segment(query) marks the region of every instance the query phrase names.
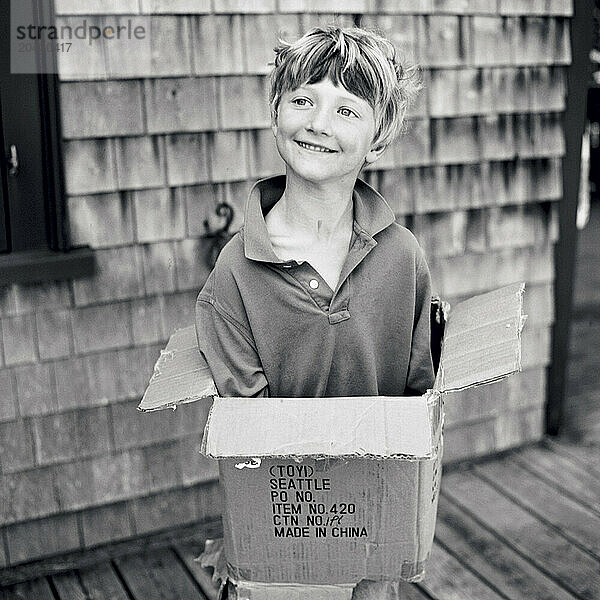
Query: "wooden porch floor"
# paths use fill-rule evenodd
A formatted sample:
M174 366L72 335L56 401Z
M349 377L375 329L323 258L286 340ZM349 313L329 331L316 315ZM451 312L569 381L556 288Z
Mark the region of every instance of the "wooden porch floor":
M482 462L469 462L447 469L443 477L435 544L424 583L403 586L401 598L412 600L461 600L532 599L565 600L574 598L596 600L600 599L600 447L548 442L541 445L522 449ZM180 529L142 540L117 544L87 552L0 571L1 599L68 600L173 600L216 599L216 591L209 574L193 560L203 546L204 538L219 536L219 522Z

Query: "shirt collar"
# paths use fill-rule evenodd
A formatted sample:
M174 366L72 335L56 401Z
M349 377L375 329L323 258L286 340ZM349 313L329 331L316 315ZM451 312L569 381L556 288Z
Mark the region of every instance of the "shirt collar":
M251 190L246 204L243 231L245 257L251 259L265 262L278 263L286 262L277 257L273 249L269 236L264 217L281 197L284 191L286 181L285 174L260 180L255 184ZM382 196L368 184L357 178L353 193L354 218L355 230L358 228L360 232L371 238L394 222L395 216L393 211Z

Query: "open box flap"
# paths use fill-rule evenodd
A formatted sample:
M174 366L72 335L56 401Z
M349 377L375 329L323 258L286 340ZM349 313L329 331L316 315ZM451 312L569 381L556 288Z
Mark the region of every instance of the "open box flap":
M400 457L427 458L432 455L432 428L429 405L435 403L435 396L428 394L418 397L346 397L324 398L215 398L204 433L202 452L212 458L243 457L297 457L301 456L322 457L358 456L382 458Z
M525 283L516 283L494 291L471 298L458 304L451 310L447 320L443 341L440 364L434 388L440 392L456 391L476 385L490 383L521 370L521 333L525 319L522 310Z
M152 411L167 408L174 408L178 405L217 395L217 391L208 366L198 347L195 324L178 330L172 334L166 347L161 353L154 367L154 371L138 409L142 411Z

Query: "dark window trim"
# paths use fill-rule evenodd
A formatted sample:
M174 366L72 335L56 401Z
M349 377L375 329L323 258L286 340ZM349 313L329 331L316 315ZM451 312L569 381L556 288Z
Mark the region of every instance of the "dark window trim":
M26 126L39 128L39 148L21 148L22 153L34 154L33 161L39 162L29 175L33 195L21 194L27 211L34 204L35 221L38 225L28 229L26 220L15 211L22 210L17 206L18 194L11 195L11 183L8 178L6 160L2 163L3 177L3 193L9 213L4 213L6 230L13 241L0 256L0 285L18 282L29 282L62 279L91 275L95 264L93 251L87 247L71 249L68 237L68 224L66 220L63 166L63 147L60 112L59 87L60 83L56 74L10 75L10 54L5 46L3 73L5 102L3 116L10 113L11 107L18 105L11 91L27 88L31 91L31 110L39 120L39 124L25 123L22 130L26 131ZM32 22L54 23L54 11L53 2L46 0L23 0L31 10ZM3 2L2 23L4 44L10 44L9 2ZM12 126L13 131L5 136L2 131L4 157L8 157L11 143L20 141ZM42 63L47 60L57 61L54 53L45 53L37 58L43 71L56 72L55 64L49 65ZM38 144L38 136L33 135L34 140ZM41 203L38 194L44 195Z
M594 0L577 0L574 4L574 14L570 24L570 36L572 52L572 63L567 69L567 99L564 123L565 141L565 154L562 161L563 185L563 198L559 205L559 237L554 251L555 267L555 320L552 333L552 360L548 373L546 416L546 434L559 435L563 423L570 329L573 304L573 291L577 237L576 218L580 179L581 144L585 125L587 89L591 82L592 65L589 56L593 39L592 30L594 7Z

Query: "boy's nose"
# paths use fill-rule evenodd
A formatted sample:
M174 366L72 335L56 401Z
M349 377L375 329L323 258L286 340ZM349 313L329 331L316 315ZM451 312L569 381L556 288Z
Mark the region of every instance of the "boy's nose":
M330 121L326 110L315 110L311 112L311 117L308 124L307 129L315 133L326 135L330 135Z

